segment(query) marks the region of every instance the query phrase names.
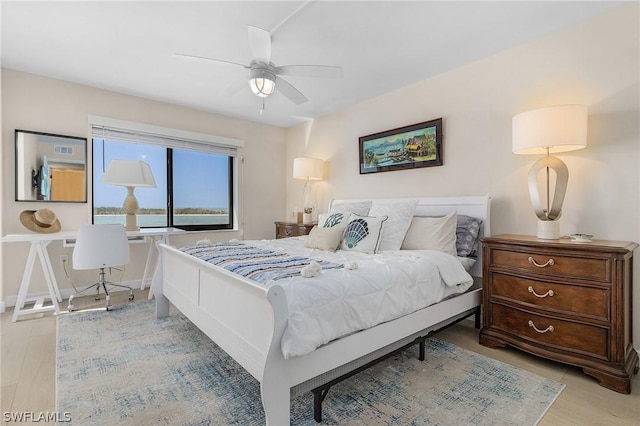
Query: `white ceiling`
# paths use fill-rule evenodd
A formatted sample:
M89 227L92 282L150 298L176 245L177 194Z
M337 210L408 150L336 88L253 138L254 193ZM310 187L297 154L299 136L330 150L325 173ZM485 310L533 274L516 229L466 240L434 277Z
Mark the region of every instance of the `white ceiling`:
M326 114L527 42L610 11L630 3L605 1L518 2L338 1L247 1L98 2L13 2L3 0L1 4L2 67L19 70L142 97L288 128L309 118ZM278 65L322 64L343 66L344 78L338 80L295 77L285 78L310 99L307 103L297 106L277 92L266 99L264 114L260 114L262 101L251 93L247 83L248 71L236 65L184 59L173 55L181 53L217 58L244 64L252 60L246 32L249 24L272 32L272 62ZM239 85L242 89L229 96L228 89Z

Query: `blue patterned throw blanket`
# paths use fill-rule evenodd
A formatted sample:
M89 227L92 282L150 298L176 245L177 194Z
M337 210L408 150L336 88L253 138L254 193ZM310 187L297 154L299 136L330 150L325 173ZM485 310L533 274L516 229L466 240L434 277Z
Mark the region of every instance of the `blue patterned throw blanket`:
M239 242L224 242L216 243L199 244L180 248L180 250L195 257L262 284L275 280L296 276L300 276L302 268L310 264L312 259L305 257L272 250L258 248ZM319 264L322 269L338 269L344 265L322 260L312 260Z

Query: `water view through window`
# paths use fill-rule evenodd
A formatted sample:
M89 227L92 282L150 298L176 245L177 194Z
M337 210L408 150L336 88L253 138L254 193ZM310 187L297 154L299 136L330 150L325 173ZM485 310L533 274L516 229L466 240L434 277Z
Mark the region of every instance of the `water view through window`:
M134 192L140 207L137 217L138 227L160 227L175 226L187 229L206 229L231 228L232 224L231 172L232 162L228 156L196 151L171 149L160 146L99 139L93 139L93 224L125 224L125 215L122 205L127 194L126 187L112 185L102 182L102 177L111 159L127 159L144 161L150 165L157 187L153 188L136 188Z

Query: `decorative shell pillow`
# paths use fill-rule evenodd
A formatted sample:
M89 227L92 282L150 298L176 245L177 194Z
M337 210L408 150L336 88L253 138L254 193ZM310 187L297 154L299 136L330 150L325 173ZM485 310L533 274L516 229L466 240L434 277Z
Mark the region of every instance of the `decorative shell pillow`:
M372 202L368 200L362 201L348 201L345 200L341 201L332 202L331 209L328 213L320 214L318 218L318 226L325 228L339 227L344 229L347 225L348 220L352 213L362 216L367 216L372 204Z
M352 213L345 228L341 246L341 250L347 250L356 251L373 254L377 251L382 234L383 225L388 218L385 216L371 217L373 216L362 216Z
M335 212L333 213L323 213L318 216L318 226L322 228L335 228L333 227L344 229L346 226L351 212L346 213L340 212Z

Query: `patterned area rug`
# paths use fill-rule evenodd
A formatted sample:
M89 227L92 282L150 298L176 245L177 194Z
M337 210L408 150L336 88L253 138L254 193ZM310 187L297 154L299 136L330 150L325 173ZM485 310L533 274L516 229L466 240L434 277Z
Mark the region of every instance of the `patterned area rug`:
M258 382L205 336L173 307L169 318L157 320L153 301L114 307L112 312L94 311L65 314L58 318L56 402L58 412L69 412L74 425L263 425L264 421ZM427 360L420 362L414 347L342 382L331 389L323 405L323 425L535 425L562 390L564 385L460 348L436 338L427 340ZM314 425L312 393L307 393L292 400L291 420L293 425Z

